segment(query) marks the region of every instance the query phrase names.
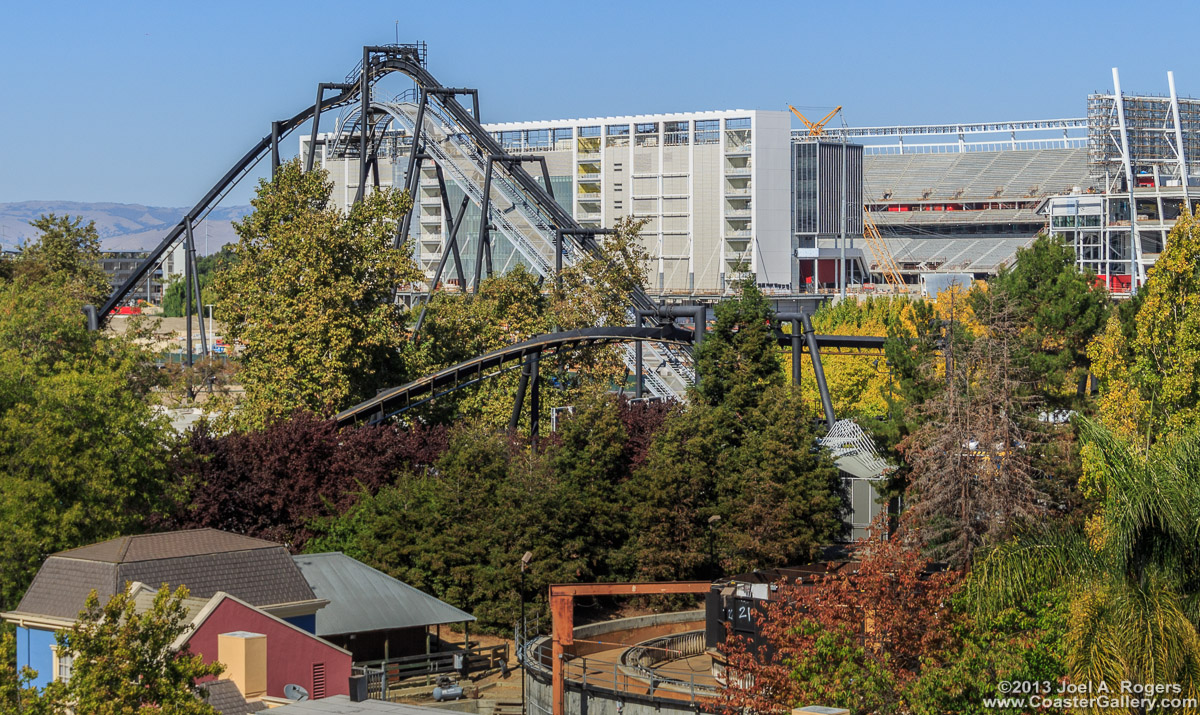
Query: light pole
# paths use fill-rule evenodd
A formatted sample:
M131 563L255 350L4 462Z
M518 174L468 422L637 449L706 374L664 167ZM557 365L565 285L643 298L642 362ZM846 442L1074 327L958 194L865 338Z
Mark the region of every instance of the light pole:
M517 643L517 654L521 675L521 691L522 715L526 715L527 711L526 700L526 668L524 660L525 655L522 651L523 645L526 638L525 593L525 572L533 557L532 552L526 551L521 558L520 575L520 638Z

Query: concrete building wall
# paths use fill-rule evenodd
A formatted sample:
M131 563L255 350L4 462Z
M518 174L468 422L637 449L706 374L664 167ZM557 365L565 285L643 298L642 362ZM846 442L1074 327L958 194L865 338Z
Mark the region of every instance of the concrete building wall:
M646 220L640 238L649 255L646 276L650 292L672 295L719 294L727 289L737 269L755 274L762 285L787 286L790 272L790 120L785 112L731 111L626 116L485 125L510 152L545 157L551 177L571 180L569 196L555 196L584 227L609 227L627 215ZM415 256L431 276L446 238L440 198L431 174L423 171L417 199L419 219L413 222ZM335 184L334 199L348 208L358 187L357 159L330 159L322 148L317 152ZM380 186L403 181L404 165L393 168L389 160L380 158ZM737 165L736 176L727 183L728 167ZM528 165L531 175L540 176L540 167ZM730 185L735 188L732 204L726 199ZM457 200L451 202L451 211L457 211ZM309 139L300 139L303 152ZM747 136L753 152L745 148ZM471 239L460 234L461 243Z

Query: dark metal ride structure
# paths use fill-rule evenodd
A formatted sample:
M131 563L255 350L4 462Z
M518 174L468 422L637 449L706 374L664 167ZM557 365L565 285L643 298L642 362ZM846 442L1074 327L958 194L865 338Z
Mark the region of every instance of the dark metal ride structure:
M454 220L448 205L442 207L447 220L447 244L428 291L435 290L451 256L461 285L466 285L458 231L468 199L482 208L472 286L478 290L484 268L491 274L492 230L500 231L526 263L544 278L559 279L564 263L572 264L585 255L603 255L595 237L611 231L584 228L554 199L544 158L508 154L480 123L478 90L442 86L427 69L425 43L363 47L362 61L343 82L318 83L315 102L288 119L270 122L270 132L253 145L188 212L97 312L89 310L89 325L99 328L172 247L183 239L186 252L185 269L188 365L192 364L192 316L200 312L193 229L259 162L269 155L273 177L280 165L280 142L310 119L312 133L303 167L311 171L321 113L344 107L349 111L337 137L350 147L357 139L358 185L355 201L362 201L369 180L379 187L378 150L388 125L394 123L408 132L410 139L405 188L415 195L422 162L432 161L445 204L447 175L465 194ZM510 369L513 362L523 367L512 423L516 424L527 389L533 413L532 432L537 435L538 367L542 354L601 344L619 345L628 367L635 372L639 398L646 387L658 398L678 395L697 379L691 367L691 347L702 339L705 323L704 308L661 307L640 289L631 295L627 313L631 326L605 326L539 336L386 391L337 415L339 423L383 420L427 400ZM780 315L793 323L792 336L778 335L799 354L801 333L807 334L827 419L832 424L833 416L819 363L818 345L879 350L882 340L815 335L801 316ZM397 72L411 79L416 91L382 102L371 97L378 80ZM408 241L412 211L397 226L396 247ZM675 317L691 317L695 330L684 330L672 323ZM643 371L643 350L648 350L659 368ZM202 319L198 327L202 353L208 354L208 340ZM524 167L539 163L541 184ZM470 110L458 102L459 96L471 97ZM354 123L343 139L343 130L353 117ZM415 327L418 332L424 319L423 309Z

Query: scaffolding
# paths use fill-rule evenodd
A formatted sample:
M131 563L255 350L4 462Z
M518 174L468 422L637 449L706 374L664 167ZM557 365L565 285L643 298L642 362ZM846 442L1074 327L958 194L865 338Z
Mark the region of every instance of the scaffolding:
M1181 138L1184 156L1200 156L1200 99L1176 98L1179 121L1176 127L1171 96L1140 95L1124 95L1125 128L1128 142L1129 158L1135 175L1147 174L1181 180L1179 148ZM1123 172L1123 155L1116 98L1115 94L1090 94L1087 102L1089 167L1093 176L1121 176Z

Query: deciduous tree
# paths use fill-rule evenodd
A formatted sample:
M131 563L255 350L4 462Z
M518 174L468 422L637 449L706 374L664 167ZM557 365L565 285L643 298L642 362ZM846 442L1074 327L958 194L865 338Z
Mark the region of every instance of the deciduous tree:
M404 311L394 300L394 291L421 277L408 248L392 248L398 222L412 204L406 193L388 190L375 191L345 214L330 203L331 184L322 170L303 172L297 159L282 166L274 180L262 180L250 215L234 226L239 236L234 261L216 276L215 285L221 296L228 337L242 343L240 380L247 393L237 420L245 426L260 426L303 408L324 416L374 394L377 388L397 384L404 373L401 357L406 323Z

